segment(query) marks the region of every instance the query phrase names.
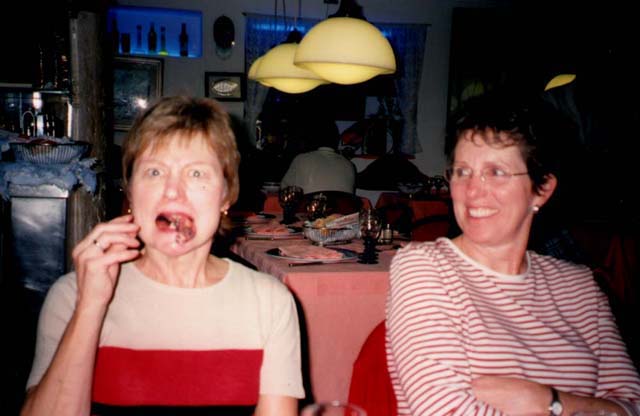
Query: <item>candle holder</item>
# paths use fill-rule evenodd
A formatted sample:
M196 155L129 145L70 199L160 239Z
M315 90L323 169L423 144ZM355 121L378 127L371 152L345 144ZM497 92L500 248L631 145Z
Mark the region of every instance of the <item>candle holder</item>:
M376 249L376 243L381 231L381 221L380 217L376 211L372 209L366 209L360 212L360 219L359 217L361 237L364 243L364 250L360 256L358 262L365 264L374 264L378 263L378 255Z
M283 217L282 224L291 224L299 220L295 215L295 212L303 197L303 188L296 186L287 186L279 190L279 203L283 210Z

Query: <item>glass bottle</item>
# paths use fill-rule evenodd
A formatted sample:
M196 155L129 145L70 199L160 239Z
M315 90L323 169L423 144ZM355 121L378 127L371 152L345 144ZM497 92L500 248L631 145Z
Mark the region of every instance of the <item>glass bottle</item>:
M180 54L180 56L188 56L188 35L186 29L186 23L182 23L181 32L179 36Z
M112 19L111 33L112 45L111 44L114 55L119 53L119 51L120 35L118 30L116 17Z
M137 25L136 28L136 50L139 52L143 51L142 50L142 25Z
M165 26L161 26L160 31L161 32L160 37L160 49L159 54L163 55L167 55L166 42L166 30Z
M155 31L155 27L153 21L150 25L150 28L148 34L148 52L151 53L155 53L157 48L157 35Z

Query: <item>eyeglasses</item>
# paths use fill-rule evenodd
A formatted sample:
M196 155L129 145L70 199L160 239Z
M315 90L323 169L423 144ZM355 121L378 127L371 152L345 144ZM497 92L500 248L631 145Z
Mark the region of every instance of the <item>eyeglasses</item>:
M488 167L480 170L480 178L482 182L492 185L497 185L497 186L505 184L514 176L521 176L528 175L528 172L509 173L503 169L496 167ZM467 183L474 175L474 170L468 167L450 167L445 172L446 179L451 183Z

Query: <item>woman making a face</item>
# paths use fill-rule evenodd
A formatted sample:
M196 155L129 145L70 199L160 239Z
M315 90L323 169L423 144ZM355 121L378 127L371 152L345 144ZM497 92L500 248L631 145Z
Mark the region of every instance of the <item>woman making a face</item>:
M123 144L123 171L132 213L97 226L73 250L75 271L58 280L47 296L40 318L35 360L28 383L28 393L23 415L115 414L125 408L131 414L203 410L203 415L218 411L263 415L297 415L297 398L304 397L300 367L299 329L294 301L285 286L272 277L251 270L235 262L210 255L214 237L226 212L238 196L238 153L227 115L213 100L173 97L161 100L139 117Z

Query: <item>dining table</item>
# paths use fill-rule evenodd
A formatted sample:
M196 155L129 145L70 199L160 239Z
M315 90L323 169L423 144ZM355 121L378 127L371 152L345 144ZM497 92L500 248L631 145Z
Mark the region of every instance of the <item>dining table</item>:
M302 331L303 363L308 362L308 368L302 368L312 390L306 394L317 402L337 400L347 401L353 364L367 336L385 317L385 306L389 285L389 267L398 245L381 246L378 255L378 262L374 264L359 264L355 258L337 262L317 262L310 264L295 262L274 254L273 249L295 245L312 245L310 241L300 237L277 239L255 239L240 236L231 247L231 251L260 271L273 275L285 284L293 294L298 306ZM363 249L363 242L354 239L351 243L335 247L360 253Z

